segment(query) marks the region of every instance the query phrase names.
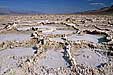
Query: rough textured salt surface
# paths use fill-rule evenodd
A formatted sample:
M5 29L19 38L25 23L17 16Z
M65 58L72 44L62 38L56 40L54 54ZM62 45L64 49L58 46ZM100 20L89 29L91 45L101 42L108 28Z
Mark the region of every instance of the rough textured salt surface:
M102 63L107 63L108 62L108 58L105 56L97 52L93 51L90 49L84 48L86 49L81 49L76 52L74 58L76 59L77 63L86 65L87 66L91 67L95 67L101 64Z
M89 41L94 43L98 43L100 38L104 37L103 36L95 35L87 34L81 35L73 34L75 35L68 36L67 39L72 41L83 40ZM59 38L51 38L52 41L63 42L63 39Z
M2 51L0 51L0 62L1 60L0 65L0 74L3 74L3 72L7 72L6 71L11 69L12 68L17 68L18 64L18 60L19 61L24 59L20 59L21 57L32 56L33 54L32 48L24 48L20 47L22 48L7 49Z
M112 16L102 15L101 16L97 15L33 15L20 15L16 16L11 15L7 16L1 16L0 18L0 75L112 75L113 69L112 59L113 53L112 55L113 45L112 47L113 41L113 21L112 23L113 18ZM67 49L71 49L70 57L69 59L66 53L64 58L62 54L67 52L63 50L67 43L71 44L71 48L67 48ZM38 32L33 35L39 35L39 39L32 37L30 38L31 33L33 33L37 31L42 31L38 33ZM33 49L31 48L22 48L25 47L31 47L32 45L34 49L38 49L40 51L36 54L33 54ZM64 41L61 36L63 36L66 35L68 41ZM46 40L43 45L43 41L42 39L43 37L45 41ZM105 53L109 50L112 53ZM106 55L102 55L104 54L108 54L108 56ZM18 41L13 41L13 40L17 40ZM108 57L110 61L108 61ZM31 28L34 27L34 29ZM9 49L12 48L14 49Z

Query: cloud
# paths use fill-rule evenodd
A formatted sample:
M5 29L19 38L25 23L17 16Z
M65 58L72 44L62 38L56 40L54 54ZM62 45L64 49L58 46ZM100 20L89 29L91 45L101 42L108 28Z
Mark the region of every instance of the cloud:
M90 5L95 5L106 6L104 3L90 3Z

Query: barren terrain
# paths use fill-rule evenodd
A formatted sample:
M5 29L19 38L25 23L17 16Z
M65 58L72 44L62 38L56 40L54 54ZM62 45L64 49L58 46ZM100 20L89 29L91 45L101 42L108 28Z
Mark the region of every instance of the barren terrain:
M103 15L5 15L1 15L0 18L0 75L112 75L113 73L113 16ZM65 46L67 50L69 49L69 52L65 50ZM35 54L34 51L38 51ZM67 47L68 45L69 47L68 49Z

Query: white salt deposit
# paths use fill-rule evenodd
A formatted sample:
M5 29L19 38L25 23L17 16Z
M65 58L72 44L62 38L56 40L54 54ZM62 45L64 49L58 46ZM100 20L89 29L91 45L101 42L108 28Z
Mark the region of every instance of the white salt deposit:
M28 34L18 34L10 33L12 34L9 33L7 34L0 34L0 41L13 41L14 40L21 41L30 39L30 35Z
M8 49L1 51L0 52L0 56L4 55L7 56L29 56L33 55L33 49L31 48L27 48L19 47L21 48Z
M103 37L104 36L96 35L87 34L81 35L75 35L77 34L70 36L69 35L68 40L75 41L80 40L84 40L96 43L98 43L98 39Z
M75 31L69 30L56 30L52 32L47 32L43 34L55 34L53 35L60 34L71 34Z
M70 65L63 59L63 53L60 53L64 50L58 50L56 51L52 50L48 50L45 56L46 57L39 60L39 65L47 66L49 68L53 68L66 67ZM66 66L66 64L67 64L67 65Z
M93 51L90 49L82 49L78 50L74 55L76 55L74 57L77 63L86 65L91 67L95 67L101 64L102 63L107 63L108 62L108 58L107 57L103 55L98 53L98 52Z

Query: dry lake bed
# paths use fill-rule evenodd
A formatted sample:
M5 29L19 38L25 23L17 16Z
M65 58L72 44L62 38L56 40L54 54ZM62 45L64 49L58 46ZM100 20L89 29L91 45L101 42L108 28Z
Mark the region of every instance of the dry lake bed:
M0 75L112 75L113 73L113 16L101 15L22 15L24 16L18 15L13 15L7 16L9 15L2 15L4 16L0 16Z

